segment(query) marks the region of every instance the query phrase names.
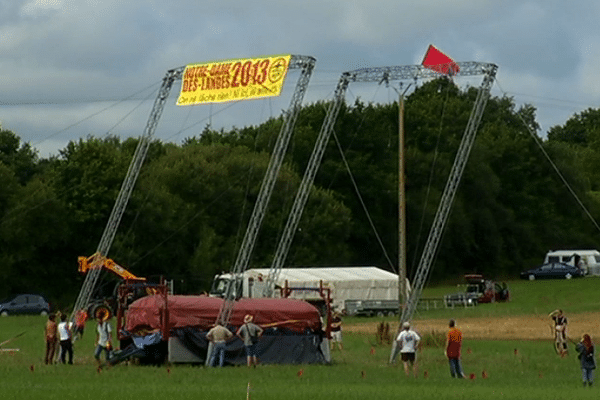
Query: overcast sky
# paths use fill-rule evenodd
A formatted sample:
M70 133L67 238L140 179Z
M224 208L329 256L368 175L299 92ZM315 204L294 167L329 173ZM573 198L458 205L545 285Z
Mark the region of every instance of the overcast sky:
M495 62L500 68L491 94L513 96L517 104L530 103L536 107L543 134L552 126L562 124L575 113L600 106L600 79L596 76L600 61L600 31L597 20L600 13L600 2L544 0L526 1L442 0L378 0L358 1L346 0L258 1L221 0L217 2L184 0L163 1L133 0L12 0L0 2L0 124L34 146L42 158L57 153L70 141L90 135L101 137L109 133L123 137L138 136L143 132L161 81L167 70L187 64L284 53L313 56L318 60L304 102L330 99L341 72L367 67L419 64L429 44L433 44L457 61ZM287 109L298 74L290 72L283 95L274 99L188 107L174 107L180 84L175 85L155 135L161 140L178 142L187 137L196 135L208 124L215 128L256 124ZM367 87L350 87L347 99L361 98L366 101L396 97L392 89L371 85Z

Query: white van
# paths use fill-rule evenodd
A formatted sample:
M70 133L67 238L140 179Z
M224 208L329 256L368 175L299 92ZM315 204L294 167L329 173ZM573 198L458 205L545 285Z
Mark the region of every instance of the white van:
M586 275L600 275L600 252L596 250L558 250L554 251L550 251L545 255L544 263L560 262L571 265L581 267L584 271Z

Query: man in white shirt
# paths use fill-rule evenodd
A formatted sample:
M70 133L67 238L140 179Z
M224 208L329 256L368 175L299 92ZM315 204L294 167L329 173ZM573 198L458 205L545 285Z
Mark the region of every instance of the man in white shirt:
M61 321L58 325L58 331L60 343L61 350L60 357L60 362L65 365L66 359L68 353L68 364L73 364L73 350L71 338L72 338L70 327L70 325L67 321L67 315L62 313L61 317Z
M410 329L410 322L403 322L403 330L399 334L397 338L398 346L401 348L400 352L403 363L406 376L410 375L409 370L410 372L409 363L413 368L413 373L416 378L418 368L416 360L416 352L421 338L417 333Z

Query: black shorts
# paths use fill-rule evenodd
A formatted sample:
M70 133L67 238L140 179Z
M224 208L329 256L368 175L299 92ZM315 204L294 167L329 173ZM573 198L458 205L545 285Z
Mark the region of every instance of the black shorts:
M414 352L409 352L411 353L401 353L401 360L404 362L414 362L416 358L416 356Z

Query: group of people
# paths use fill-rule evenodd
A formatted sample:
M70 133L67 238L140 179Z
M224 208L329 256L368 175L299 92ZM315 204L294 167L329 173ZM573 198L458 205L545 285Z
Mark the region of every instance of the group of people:
M73 364L73 342L81 338L83 335L87 313L83 319L82 313L77 313L74 324L68 321L68 316L59 312L58 315L53 313L49 315L45 328L45 339L46 345L45 360L45 364L53 364L57 355L60 363L65 364ZM99 365L101 362L101 354L105 352L105 358L108 362L112 349L112 329L108 320L110 315L106 313L97 313L96 341L94 353L94 357ZM56 322L57 317L61 320L59 323ZM57 353L60 346L60 354Z
M405 374L409 377L411 368L415 377L417 376L417 369L416 354L421 338L415 331L411 330L409 322L404 322L402 328L396 339L397 345L400 349L401 359L404 365ZM458 328L454 319L450 319L449 324L449 331L447 332L444 352L449 362L450 374L452 378L465 378L461 363L462 332ZM582 372L583 386L592 386L594 381L593 371L596 369L595 352L595 347L589 334L584 334L579 342L574 344L577 352ZM563 356L567 354L567 319L562 310L555 310L549 315L554 322L555 334L561 338L561 347L560 352Z
M413 374L416 378L418 370L416 355L421 338L416 332L412 330L409 322L404 322L401 330L396 339L398 348L400 349L400 354L406 376L410 375L411 366ZM450 369L450 373L453 378L464 378L465 376L462 368L461 361L462 332L456 326L456 321L452 318L449 322L449 330L446 336L446 341L444 349L444 353L448 359Z
M594 376L593 372L596 368L595 353L595 347L589 334L584 334L579 343L574 343L578 356L582 372L583 386L592 386L594 381ZM554 323L555 338L557 343L557 349L562 357L566 356L568 352L567 342L568 338L567 333L567 324L568 322L566 317L561 309L557 309L550 313L549 316Z
M253 323L253 316L248 314L244 318L244 324L237 330L236 335L243 341L247 357L247 363L248 367L255 366L258 364L258 353L257 345L260 337L263 333L263 329L259 326ZM218 356L220 368L224 365L226 345L227 341L233 338L234 334L219 322L217 322L214 327L209 330L206 337L212 344L212 352L209 361L209 366L214 366Z

